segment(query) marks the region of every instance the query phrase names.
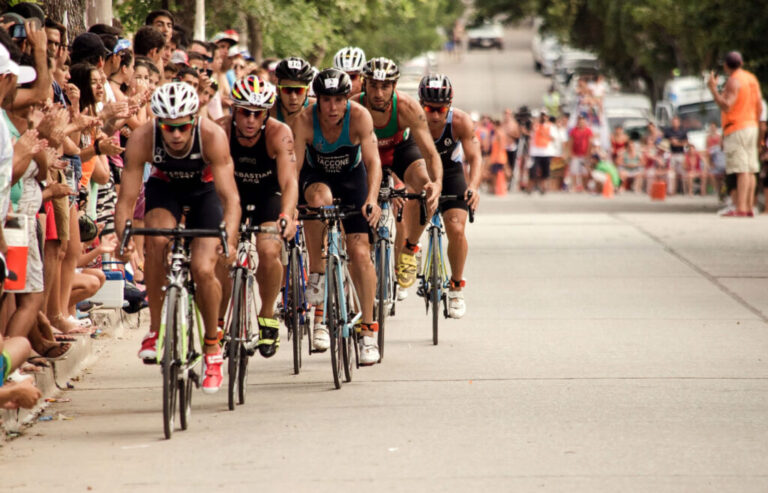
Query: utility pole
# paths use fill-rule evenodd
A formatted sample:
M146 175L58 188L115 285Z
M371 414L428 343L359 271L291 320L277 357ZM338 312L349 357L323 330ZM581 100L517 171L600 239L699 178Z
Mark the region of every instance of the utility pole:
M195 7L194 30L194 34L193 39L206 40L205 31L205 0L195 0Z
M112 8L112 0L87 0L86 5L86 26L90 26L96 24L105 24L111 26L113 17Z

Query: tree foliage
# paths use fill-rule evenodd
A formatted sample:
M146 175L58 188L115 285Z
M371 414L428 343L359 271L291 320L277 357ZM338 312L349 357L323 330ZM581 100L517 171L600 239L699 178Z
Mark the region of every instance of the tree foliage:
M442 34L463 12L463 4L455 0L233 0L225 2L206 0L206 33L209 37L218 31L233 28L249 37L249 47L254 54L261 52L264 57L303 56L319 66L328 66L336 50L347 45L358 45L370 56L384 56L402 60L432 49L438 49L445 40ZM114 4L116 14L128 29L135 32L148 12L161 6L161 0L126 0ZM172 0L169 7L172 11L180 7L186 9L186 0ZM192 16L186 15L183 20L191 32Z
M487 17L502 14L512 21L531 16L540 16L544 21L544 28L572 46L591 50L598 54L607 70L622 82L629 83L638 78L644 79L657 96L666 79L675 71L685 74L697 75L712 69L719 69L718 62L724 54L731 50L741 51L745 59L745 67L754 72L763 83L768 83L768 53L763 47L763 35L768 27L768 10L759 2L747 0L524 0L517 3L501 0L476 0L479 15Z

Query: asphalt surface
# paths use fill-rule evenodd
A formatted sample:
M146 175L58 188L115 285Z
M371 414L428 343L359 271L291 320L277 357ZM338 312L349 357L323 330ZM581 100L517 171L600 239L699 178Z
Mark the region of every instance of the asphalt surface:
M386 358L382 364L354 372L354 382L334 391L328 354L308 356L300 376L292 375L288 341L273 359L252 359L246 404L228 412L225 391L211 397L195 392L190 429L163 440L159 368L141 365L135 356L142 334L133 330L114 342L67 395L71 402L51 405L46 414L71 418L40 423L0 449L2 491L442 491L725 491L754 492L768 490L768 298L768 217L719 219L713 198L675 198L659 204L628 193L612 199L558 194L519 196L483 197L476 223L468 227L467 316L461 320L441 320L440 346L431 345L430 320L413 288L389 326ZM465 63L490 63L482 52Z

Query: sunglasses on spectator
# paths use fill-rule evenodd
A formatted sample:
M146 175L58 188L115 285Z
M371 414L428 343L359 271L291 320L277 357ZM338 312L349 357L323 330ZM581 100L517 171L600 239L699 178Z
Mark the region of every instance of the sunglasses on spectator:
M232 69L239 70L245 69L245 65L243 64L234 64Z
M278 87L282 93L287 95L292 93L301 96L305 94L308 90L308 86L289 86L279 85Z
M440 107L424 104L423 108L426 113L435 113L444 114L448 112L449 108L449 106L444 106Z
M253 117L257 119L261 117L267 110L262 109L254 110L242 107L237 107L236 110L242 117L246 118Z
M113 49L112 54L116 54L123 50L131 48L131 44L130 40L122 38L124 39L118 39L117 43Z
M205 74L209 77L211 77L213 72L213 70L211 69L207 69L202 67L198 67L197 70L199 74Z
M158 122L160 129L168 133L173 133L174 131L178 131L184 133L190 130L194 125L195 121L194 119L188 122L174 123Z

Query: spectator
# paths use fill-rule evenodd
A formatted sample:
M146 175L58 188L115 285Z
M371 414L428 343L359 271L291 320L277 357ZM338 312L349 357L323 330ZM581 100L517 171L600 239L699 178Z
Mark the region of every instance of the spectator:
M718 130L717 125L713 122L709 123L706 141L708 161L707 162L708 168L706 173L703 178L703 186L706 193L707 188L707 182L711 181L716 194L720 194L725 174L726 163L722 147L721 137Z
M532 192L534 188L542 194L546 191L550 174L550 163L552 158L555 154L555 142L557 138L557 131L554 124L550 120L544 108L538 118L534 123L530 154L533 159L533 165L530 171L530 176L527 189L528 194Z
M588 162L590 145L594 135L592 131L587 124L586 116L583 114L579 114L576 127L571 130L569 134L569 150L570 162L569 171L570 179L569 190L574 191L583 191L585 179L589 177Z
M706 181L702 177L703 169L701 156L693 144L689 144L685 155L685 159L683 167L683 174L681 178L683 182L683 192L689 196L693 196L693 188L694 180L698 178L700 179L701 187L701 195L704 196L705 192Z
M174 30L175 19L172 13L163 9L151 11L145 18L145 26L149 26L153 27L161 33L165 39L165 43L171 43Z
M621 153L627 148L629 141L629 136L625 132L623 126L619 123L613 130L611 137L611 157L615 162Z
M626 190L630 188L630 183L633 191L639 194L643 189L643 177L645 170L642 156L640 152L636 141L629 141L625 149L621 151L616 162L618 168L622 186L622 190Z
M681 122L679 116L674 116L671 122L671 126L664 130L664 139L668 140L670 147L670 167L673 172L682 179L684 175L683 167L685 160L685 147L688 142L687 131L681 126ZM677 182L673 180L668 190L668 194L674 194L677 189Z
M136 56L143 56L149 58L157 69L160 75L164 73L163 65L162 52L166 43L164 35L152 26L142 26L136 33L134 37L133 49Z
M740 53L733 51L726 55L723 66L728 79L722 92L717 90L717 80L714 73L709 73L708 86L716 102L722 111L723 147L726 158L726 173L737 173L736 202L736 210L724 215L729 216L753 216L754 194L756 183L755 174L759 172L758 144L758 123L762 112L761 93L758 81L754 75L742 68L743 60Z

